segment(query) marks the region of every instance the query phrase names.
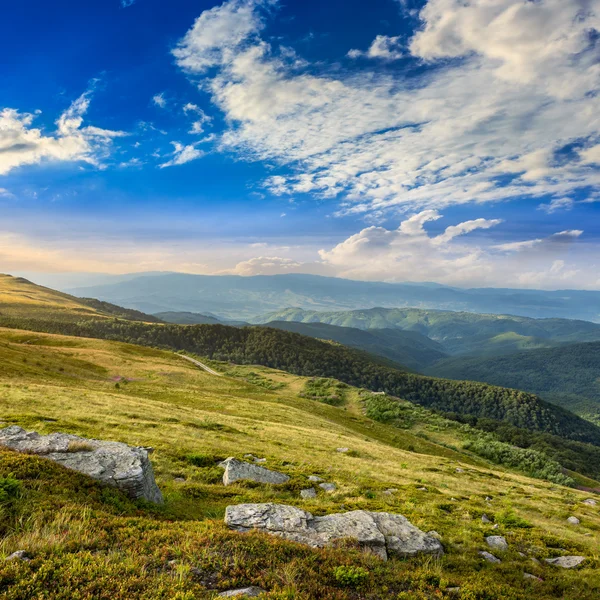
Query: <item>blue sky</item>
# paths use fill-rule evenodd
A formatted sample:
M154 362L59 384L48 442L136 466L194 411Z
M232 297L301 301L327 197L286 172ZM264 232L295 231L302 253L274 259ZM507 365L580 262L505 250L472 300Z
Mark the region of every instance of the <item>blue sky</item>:
M473 0L467 4L458 0L334 0L228 0L224 2L176 0L89 0L85 3L57 0L15 2L4 8L0 100L0 270L8 272L82 272L115 273L164 270L242 274L308 272L361 279L397 281L433 280L454 285L600 288L600 42L600 2L596 0Z

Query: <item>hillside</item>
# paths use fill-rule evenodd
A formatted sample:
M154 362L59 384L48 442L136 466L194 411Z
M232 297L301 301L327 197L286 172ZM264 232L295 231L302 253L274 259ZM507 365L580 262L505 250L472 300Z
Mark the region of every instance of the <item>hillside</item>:
M540 395L545 398L596 422L600 422L600 342L571 344L549 349L534 350L493 358L462 357L444 359L429 369L428 373L440 377L475 380L508 387L517 387Z
M215 324L223 322L215 317L204 315L199 313L187 312L179 312L168 311L156 313L154 316L165 322L169 323L186 325L197 324Z
M86 318L100 318L115 317L135 321L160 322L159 318L130 309L125 308L90 298L79 298L41 286L35 284L25 279L4 274L0 274L0 316L16 318L40 318L64 321L73 321Z
M440 344L415 331L405 331L397 329L376 329L364 330L348 327L341 327L319 323L302 323L287 321L270 321L266 325L273 328L289 331L320 339L333 341L377 355L382 356L412 369L420 371L447 357Z
M361 329L374 329L395 328L407 331L415 331L436 341L450 354L467 354L471 353L495 355L513 352L523 349L554 346L560 343L568 343L600 340L600 324L566 319L535 319L503 314L480 314L432 310L375 308L366 310L331 312L310 311L293 308L268 314L253 320L252 323L267 323L271 321L290 321L306 323L316 322Z
M360 281L301 274L244 277L231 275L215 276L169 273L135 277L109 284L72 288L65 290L77 296L94 297L148 313L172 311L180 312L213 313L217 316L237 320L246 320L271 311L278 311L295 306L309 310L334 311L386 307L408 307L481 313L505 313L530 317L581 319L600 322L600 292L575 290L545 291L539 290L489 289L463 289L434 284L396 284ZM389 325L375 325L376 328L387 328Z
M383 417L381 398L346 387L339 408L303 396L315 381L266 368L210 363L226 376L214 377L169 352L119 343L3 329L0 333L0 408L4 422L45 433L59 431L153 447L152 462L166 502L162 509L134 503L120 494L40 458L0 450L0 480L8 491L2 508L0 556L24 549L32 561L0 561L0 594L8 600L30 597L66 600L76 598L210 599L215 592L255 584L269 591L264 598L310 600L455 597L456 586L465 598L524 600L532 597L594 599L600 583L595 535L600 529L598 509L582 503L590 494L529 477L475 454L479 433L398 400L398 412ZM383 562L350 546L318 550L258 533L238 534L222 525L225 506L246 502L275 502L298 506L317 514L361 509L400 513L425 530L435 530L444 542L445 554L441 559L415 558ZM288 473L291 482L278 487L239 483L224 488L217 462L227 456L241 457L247 453L266 458L267 467ZM484 535L504 535L510 545L500 565L486 563L477 553L486 548ZM305 500L298 496L312 473L337 483L336 492ZM565 554L582 554L589 559L576 571L563 570L535 561ZM339 566L349 573L363 573L360 580L334 578ZM582 520L579 526L570 525L565 519L574 513ZM523 572L532 573L544 581L523 580ZM484 512L498 527L481 522ZM340 446L352 449L346 455L335 451Z

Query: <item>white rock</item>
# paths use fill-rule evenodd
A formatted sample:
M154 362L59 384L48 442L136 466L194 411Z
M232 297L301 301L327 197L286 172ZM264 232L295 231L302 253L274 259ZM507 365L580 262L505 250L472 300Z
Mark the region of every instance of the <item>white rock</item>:
M427 488L425 487L421 487L417 488L417 491L427 491Z
M595 506L597 505L597 501L594 499L587 499L583 501L583 505L584 504L591 506Z
M501 563L501 560L496 557L490 553L486 551L479 551L479 555L484 558L488 562L496 564Z
M223 477L223 482L226 486L240 480L248 480L268 484L281 484L285 483L291 479L287 475L258 466L254 464L244 462L231 457L224 461L218 465L225 469Z
M163 503L162 495L156 484L151 464L146 448L128 446L119 442L111 442L82 438L71 434L57 433L43 436L33 431L26 431L16 425L0 430L0 445L21 452L39 455L107 484L118 488L134 499L142 499L155 503Z
M316 483L324 481L324 479L320 477L315 475L312 475L308 477L308 480L312 482L316 482Z
M336 451L341 453L345 453L349 452L349 448L345 447L339 447L341 448L337 448Z
M570 569L575 567L579 565L587 559L582 556L563 556L561 557L545 559L545 561L549 564L563 568Z
M220 597L240 597L244 596L249 597L257 597L266 592L264 590L255 586L233 590L228 590L217 595Z
M443 547L439 540L425 533L413 525L402 515L364 511L360 510L317 517L308 512L295 507L275 504L244 504L226 507L225 523L231 528L243 532L255 529L314 547L323 547L345 538L355 539L361 547L369 550L384 559L389 555L410 556L423 553L437 555L443 554Z
M499 529L499 525L498 524L494 524L492 528L494 530Z
M317 495L316 490L313 488L307 488L309 489L305 489L301 490L300 494L303 499L308 499L315 498Z
M27 551L19 550L14 552L7 557L6 556L6 560L18 560L26 562L28 562L31 560L28 556L26 552Z
M482 522L487 524L492 523L492 522L486 514L483 514L481 518L481 520Z
M575 516L571 516L567 518L567 522L574 525L578 525L580 524L580 520L576 517Z
M323 483L319 484L320 489L321 487L324 491L328 492L332 492L336 490L337 486L333 483Z
M508 550L508 544L503 536L489 536L485 538L489 547L496 550L503 551Z

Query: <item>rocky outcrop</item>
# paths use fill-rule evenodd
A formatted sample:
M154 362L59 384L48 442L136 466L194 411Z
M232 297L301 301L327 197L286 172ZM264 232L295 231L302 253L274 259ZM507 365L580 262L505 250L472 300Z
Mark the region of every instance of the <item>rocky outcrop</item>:
M250 586L250 587L233 590L228 590L217 595L220 597L258 597L266 591L256 586Z
M437 555L443 554L443 547L439 540L415 527L404 516L381 512L372 512L360 510L315 518L311 513L291 506L267 503L265 504L245 504L230 506L226 509L225 522L232 529L243 532L257 529L267 533L314 547L324 547L342 539L353 539L362 547L371 551L385 560L390 555L405 557L423 553Z
M546 563L563 568L568 569L574 568L578 566L587 559L583 556L563 556L561 557L544 559Z
M495 550L502 551L508 551L508 544L506 540L503 536L489 536L485 538L489 547Z
M148 457L148 450L140 447L132 447L120 442L111 442L82 438L75 435L60 433L44 435L15 426L11 426L0 430L0 445L21 452L42 456L121 490L134 499L142 499L155 503L163 503L162 495L155 481L151 463Z
M257 465L241 461L231 457L220 463L220 467L226 469L222 479L225 486L240 480L248 480L268 484L281 484L285 483L291 479L287 475L261 467Z

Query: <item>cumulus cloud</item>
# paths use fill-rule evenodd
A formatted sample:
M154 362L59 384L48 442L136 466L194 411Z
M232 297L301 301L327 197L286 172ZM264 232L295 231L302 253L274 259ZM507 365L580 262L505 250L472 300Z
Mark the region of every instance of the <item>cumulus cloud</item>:
M265 182L275 194L307 193L342 198L341 214L379 212L394 207L436 208L458 203L494 201L525 196L563 198L580 188L600 185L600 174L593 149L588 154L564 153L564 148L597 138L600 127L600 56L593 32L600 30L600 11L597 0L546 0L538 2L516 2L512 0L429 0L419 14L422 27L407 44L407 59L416 66L424 62L436 66L406 80L402 71L348 73L320 68L318 73L287 50L260 38L273 1L231 0L202 13L174 51L177 62L192 78L202 77L202 85L225 115L229 128L222 137L221 147L249 159L269 160L286 168ZM381 54L399 44L400 40L382 36L372 51Z
M397 60L403 57L405 54L402 48L401 38L398 36L377 35L366 52L355 49L350 50L347 55L351 58L358 58L362 57L387 60Z
M126 135L124 132L107 130L92 126L83 126L84 117L89 107L91 92L86 92L72 103L68 109L62 113L56 122L56 131L46 135L41 129L33 127L34 121L39 114L22 113L15 109L7 108L0 111L0 175L4 175L21 166L37 164L44 162L64 162L83 161L96 166L100 164L114 138Z
M184 145L176 141L171 143L174 147L174 151L172 154L172 158L168 161L159 165L162 168L170 167L184 164L200 158L205 155L205 152L196 148L194 144Z
M328 250L321 250L319 254L322 261L342 277L369 280L400 281L434 281L454 285L485 285L552 286L571 281L581 285L581 270L567 263L565 256L571 244L584 233L579 230L564 231L542 239L527 240L497 245L483 245L456 241L458 237L477 230L485 230L500 225L500 220L477 219L450 226L438 235L431 235L425 228L426 224L442 217L436 210L425 210L403 221L397 229L392 230L377 226L367 227Z

